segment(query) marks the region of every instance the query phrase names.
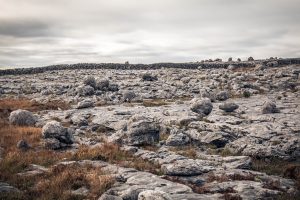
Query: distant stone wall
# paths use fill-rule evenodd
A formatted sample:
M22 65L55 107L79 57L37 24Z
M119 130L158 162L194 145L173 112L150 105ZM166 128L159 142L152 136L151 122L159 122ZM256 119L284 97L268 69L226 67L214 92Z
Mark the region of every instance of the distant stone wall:
M45 71L61 70L84 69L106 69L129 70L152 70L164 68L170 68L193 69L197 69L200 67L204 69L221 68L226 68L230 65L234 65L238 67L253 67L260 62L265 64L273 61L277 61L279 66L285 65L296 64L300 64L300 58L289 58L287 59L260 60L252 61L247 61L237 62L233 61L229 62L207 62L201 63L203 62L191 63L166 63L144 64L128 64L106 63L86 63L70 64L54 65L42 67L28 68L20 68L12 69L0 70L0 76L7 75L33 74L47 72Z

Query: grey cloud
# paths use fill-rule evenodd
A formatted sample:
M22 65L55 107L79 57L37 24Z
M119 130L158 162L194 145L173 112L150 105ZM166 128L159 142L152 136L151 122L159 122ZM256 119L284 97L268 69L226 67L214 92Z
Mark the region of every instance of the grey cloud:
M224 59L230 56L245 58L251 55L258 58L274 56L285 57L297 57L300 53L300 42L297 38L300 34L299 22L300 18L300 5L298 0L203 0L112 0L108 1L100 0L54 0L50 1L42 0L29 0L25 1L13 0L0 0L3 9L0 14L0 65L29 66L37 66L57 63L92 62L123 62L128 59L131 63L174 62L194 61L203 59L220 57Z
M44 37L49 35L53 35L55 33L50 33L50 28L48 24L33 20L16 20L18 21L12 20L1 20L0 18L0 25L1 23L0 30L0 35L4 36L19 37Z

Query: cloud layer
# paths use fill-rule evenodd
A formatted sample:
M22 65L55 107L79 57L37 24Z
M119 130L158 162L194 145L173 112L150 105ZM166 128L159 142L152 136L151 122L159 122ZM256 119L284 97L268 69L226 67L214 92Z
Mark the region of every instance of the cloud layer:
M194 61L217 57L225 59L231 56L235 58L239 57L244 58L251 56L258 58L263 58L272 56L285 57L300 57L300 5L299 0L173 0L112 0L108 1L100 0L28 0L24 1L14 0L0 0L1 9L0 16L0 66L39 66L62 63L93 62L124 62L128 60L132 63L177 62Z

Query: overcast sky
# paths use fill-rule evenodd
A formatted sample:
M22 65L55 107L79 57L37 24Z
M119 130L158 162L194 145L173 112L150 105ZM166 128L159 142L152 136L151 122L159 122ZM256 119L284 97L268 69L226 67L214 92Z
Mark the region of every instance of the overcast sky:
M244 59L249 56L256 58L264 58L272 56L285 57L300 57L300 0L0 0L0 66L40 66L63 63L94 62L124 62L128 60L131 63L178 62L194 61L211 58L221 58L226 59L231 56Z

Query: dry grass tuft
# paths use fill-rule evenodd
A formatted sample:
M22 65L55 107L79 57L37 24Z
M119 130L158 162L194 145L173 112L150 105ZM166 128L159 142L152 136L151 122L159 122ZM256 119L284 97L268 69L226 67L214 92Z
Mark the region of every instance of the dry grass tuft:
M0 199L40 199L44 200L57 199L95 199L108 189L114 182L114 178L102 172L101 169L89 167L80 167L76 166L70 167L53 167L53 165L63 160L101 160L121 166L134 168L138 170L152 172L150 173L161 174L160 165L135 157L131 154L120 149L118 145L106 143L97 148L90 148L87 146L81 146L76 153L47 150L40 146L41 138L41 128L29 127L22 127L9 125L8 118L10 112L17 109L25 109L31 111L38 111L48 109L57 109L60 104L40 104L26 100L18 100L2 99L0 102L0 144L1 150L0 173L0 182L6 182L22 191L22 193L0 194ZM17 174L25 171L31 164L35 164L45 166L51 168L50 172L33 176L21 176ZM89 189L89 197L72 195L71 190L75 190L83 186ZM19 140L25 140L32 147L27 150L21 150L16 147Z
M149 107L157 107L167 105L169 104L166 100L162 99L144 99L142 104L144 105L142 106Z
M65 110L70 108L70 105L63 101L55 100L49 101L46 103L40 103L26 99L20 99L7 98L3 99L0 99L0 118L6 119L9 115L10 112L18 109L22 109L34 112L45 110L56 110L60 109Z
M159 137L159 141L167 140L170 135L170 134L163 132L165 133L161 133Z
M159 164L144 160L140 158L136 157L134 157L131 153L121 150L119 146L115 144L109 143L105 143L99 147L91 148L87 146L81 146L76 153L72 156L71 160L100 160L108 162L114 164L118 164L119 166L126 167L134 168L141 171L145 171L150 172L156 174L162 174Z
M100 168L89 166L83 166L74 164L72 165L58 165L52 168L50 172L44 175L38 182L33 189L33 193L40 199L87 199L82 195L75 195L71 193L72 190L76 190L82 187L86 187L89 191L88 195L88 199L95 199L101 195L113 185L115 181L113 177L103 172Z
M185 146L171 147L170 150L175 152L178 153L178 154L189 158L194 159L198 158L197 154L197 150L196 147L195 147L191 145L187 146Z
M300 164L296 162L295 163L288 161L283 160L275 158L271 158L267 160L255 158L252 158L252 170L268 173L266 174L271 175L278 175L282 176L286 170L292 166L300 166Z

